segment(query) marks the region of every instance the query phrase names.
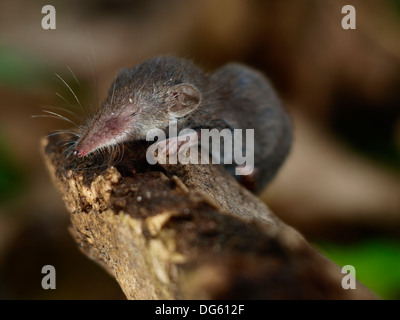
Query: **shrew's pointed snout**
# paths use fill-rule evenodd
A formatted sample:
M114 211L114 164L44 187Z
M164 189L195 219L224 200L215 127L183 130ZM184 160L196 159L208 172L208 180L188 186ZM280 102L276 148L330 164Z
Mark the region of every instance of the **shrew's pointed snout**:
M97 150L105 149L109 146L114 145L127 139L127 131L129 131L132 121L131 110L119 113L116 115L112 114L111 118L108 114L102 113L87 127L81 133L79 138L76 142L75 148L73 150L73 156L81 158L92 153Z

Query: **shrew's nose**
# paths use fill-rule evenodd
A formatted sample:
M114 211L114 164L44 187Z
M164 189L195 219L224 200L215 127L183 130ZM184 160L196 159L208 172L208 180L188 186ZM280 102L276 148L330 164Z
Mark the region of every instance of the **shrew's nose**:
M78 150L75 149L73 153L74 156L82 157L84 154L82 151Z

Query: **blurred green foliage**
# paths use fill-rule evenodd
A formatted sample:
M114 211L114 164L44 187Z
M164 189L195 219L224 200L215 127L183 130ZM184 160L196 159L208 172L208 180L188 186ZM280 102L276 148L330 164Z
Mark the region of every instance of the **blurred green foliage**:
M321 242L316 246L325 253L325 255L341 266L348 265L354 266L356 270L356 278L372 290L382 299L400 299L400 242L394 240L373 238L352 244L340 244Z
M64 108L67 110L64 115L70 118L70 112L76 113L82 117L87 115L88 111L97 107L99 103L98 99L96 67L90 57L88 57L87 68L90 72L92 79L87 79L81 78L68 66L60 70L56 70L46 62L39 58L13 48L5 47L0 46L0 86L12 87L25 91L33 91L37 94L43 90L47 92L51 92L56 100L55 106ZM97 88L93 89L90 84L91 80Z
M389 0L389 2L392 6L395 10L396 9L399 14L400 14L400 0Z
M20 51L6 47L0 47L0 85L9 85L26 89L35 88L39 85L43 86L43 84L48 78L48 69L45 63L40 60Z
M11 148L2 132L1 127L0 128L0 203L5 203L7 202L16 196L22 193L26 184L26 175L25 175L21 165L18 164L16 158L13 154Z

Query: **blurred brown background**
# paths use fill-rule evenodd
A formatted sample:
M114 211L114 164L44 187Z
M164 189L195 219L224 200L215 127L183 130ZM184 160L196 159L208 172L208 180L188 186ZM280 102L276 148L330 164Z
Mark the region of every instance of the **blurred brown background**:
M400 1L308 0L163 0L42 1L2 0L0 4L0 299L124 299L123 295L115 281L99 267L81 255L68 232L68 214L44 167L39 151L39 140L51 130L69 128L68 124L52 119L32 119L31 115L38 114L49 106L69 106L57 93L74 105L74 97L54 74L59 74L72 86L84 106L101 103L118 70L123 67L130 67L153 55L170 54L190 58L210 71L230 61L239 61L262 70L273 82L292 117L295 127L295 138L291 154L278 176L261 196L279 217L299 230L322 251L341 265L350 264L356 267L357 277L384 299L400 299ZM41 288L41 269L46 264L55 265L57 272L57 289L46 291ZM357 11L357 30L342 30L342 7L348 4L354 5ZM56 8L56 30L43 30L41 8L50 3ZM73 70L79 81L78 85L69 69Z

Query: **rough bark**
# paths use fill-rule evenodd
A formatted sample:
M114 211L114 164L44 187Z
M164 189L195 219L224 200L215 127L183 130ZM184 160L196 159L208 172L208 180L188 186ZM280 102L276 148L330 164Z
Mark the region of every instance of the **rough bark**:
M212 165L148 165L145 158L146 143L141 142L131 143L125 147L125 156L117 166L96 167L99 161L94 156L79 160L67 157L55 138L42 140L42 149L47 166L54 182L60 190L71 218L71 232L83 253L101 265L115 277L128 299L368 299L375 298L374 294L358 282L355 290L344 290L341 285L343 275L340 268L312 248L299 233L279 220L257 197L245 189L220 166Z

